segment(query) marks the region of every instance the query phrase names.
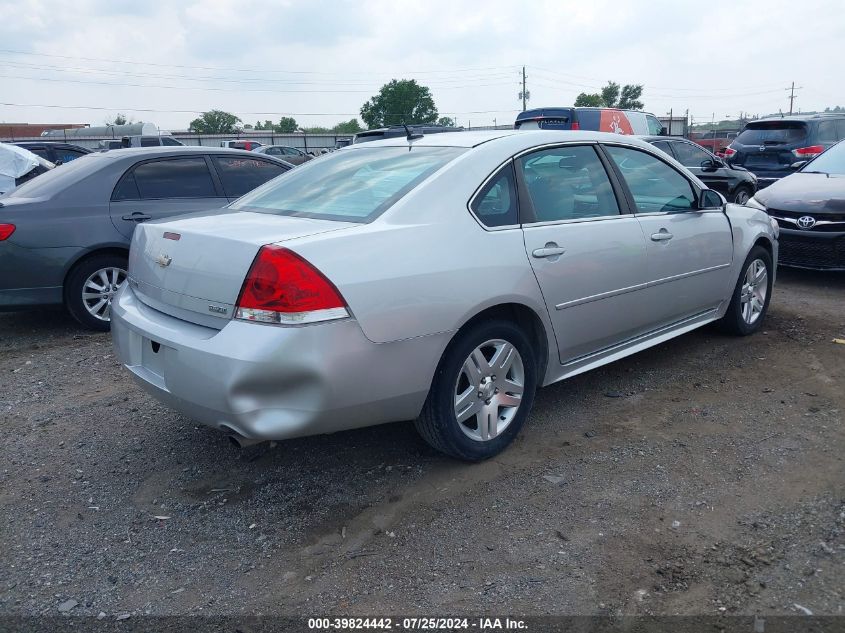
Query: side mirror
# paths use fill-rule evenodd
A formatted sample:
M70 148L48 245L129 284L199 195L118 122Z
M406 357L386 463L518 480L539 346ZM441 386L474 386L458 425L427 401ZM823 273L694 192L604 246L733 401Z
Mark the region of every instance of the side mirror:
M791 164L790 166L790 170L794 171L798 171L799 170L810 161L804 160L800 160L802 161L797 161Z
M718 169L723 166L721 162L717 159L710 158L703 160L700 164L701 170L710 172Z
M662 126L660 130L658 135L661 136L668 136L668 128L664 126Z
M54 164L55 166L59 166L63 164L63 160L61 159L57 159Z
M725 198L719 193L711 189L705 189L700 192L698 207L699 210L710 209L722 209L727 202Z

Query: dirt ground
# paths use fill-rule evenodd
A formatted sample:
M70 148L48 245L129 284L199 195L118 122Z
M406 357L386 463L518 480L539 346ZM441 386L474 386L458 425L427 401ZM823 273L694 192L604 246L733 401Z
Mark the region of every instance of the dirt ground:
M707 327L617 363L542 390L520 438L497 459L478 465L459 464L435 453L404 423L237 450L220 435L166 409L140 390L116 362L107 335L84 332L59 310L0 315L0 418L5 437L0 450L0 615L83 615L202 614L367 615L393 613L452 614L500 611L529 614L752 614L845 614L845 346L832 341L845 336L845 276L781 270L764 332L738 340Z

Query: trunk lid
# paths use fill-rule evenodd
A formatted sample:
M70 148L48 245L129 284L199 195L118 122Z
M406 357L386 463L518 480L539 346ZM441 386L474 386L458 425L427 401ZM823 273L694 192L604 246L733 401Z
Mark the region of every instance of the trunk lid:
M135 230L129 260L128 283L140 300L153 308L178 318L211 327L222 328L233 315L236 301L249 268L261 246L353 227L358 224L257 213L224 210L216 213L193 214L168 221L139 224Z

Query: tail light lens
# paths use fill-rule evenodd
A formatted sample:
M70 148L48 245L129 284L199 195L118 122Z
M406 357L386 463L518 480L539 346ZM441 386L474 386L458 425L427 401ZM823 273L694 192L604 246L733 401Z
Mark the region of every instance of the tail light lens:
M580 130L580 123L576 121L571 124L571 130Z
M721 151L721 156L725 158L729 158L733 156L738 152L734 149L730 147L727 147L722 150Z
M236 307L235 318L250 321L279 324L304 324L349 317L345 301L338 290L323 274L307 261L288 249L270 245L261 248L248 273L241 290Z
M0 224L0 241L3 241L9 238L14 232L17 227L13 224Z
M814 145L810 146L793 150L792 149L792 153L797 157L805 159L813 158L819 155L824 151L824 147L820 145Z

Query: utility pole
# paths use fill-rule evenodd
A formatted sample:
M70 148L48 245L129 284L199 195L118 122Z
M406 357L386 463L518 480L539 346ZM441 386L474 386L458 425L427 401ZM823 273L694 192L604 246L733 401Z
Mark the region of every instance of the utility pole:
M796 88L794 80L789 88L785 89L790 91L790 95L789 99L790 103L789 114L792 115L793 113L793 102L796 97L794 93L796 89L800 90L802 87Z
M527 91L526 86L526 69L524 65L522 68L522 90L517 97L522 100L522 112L526 111L527 107L527 100L530 99L530 92Z

